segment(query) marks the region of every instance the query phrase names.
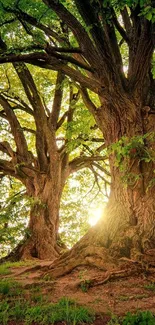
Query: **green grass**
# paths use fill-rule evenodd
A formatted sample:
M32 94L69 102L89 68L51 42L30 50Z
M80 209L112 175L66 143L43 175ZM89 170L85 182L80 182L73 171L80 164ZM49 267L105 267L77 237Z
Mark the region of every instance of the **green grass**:
M11 269L10 271L7 265L6 264L8 263L3 263L5 264L1 264L0 267L0 275L7 275L11 273Z
M17 282L10 279L2 279L4 280L0 280L0 295L5 296L14 297L18 296L22 294L23 290L20 284Z
M127 314L123 320L122 325L155 325L155 318L151 312L149 311L139 311L135 314L127 313Z
M144 288L151 291L155 291L155 282L152 282L152 283L144 285Z
M139 311L135 314L127 313L125 317L120 317L113 315L107 325L155 325L155 318L153 314L149 311Z
M119 300L122 301L127 301L131 298L128 296L119 296Z
M11 270L10 269L14 267L28 266L33 265L34 265L34 262L30 261L21 261L17 262L7 262L0 265L0 275L7 275L11 273Z
M23 321L25 325L29 325L33 322L38 322L36 323L44 325L53 324L59 321L64 321L68 324L77 325L85 322L91 324L94 319L94 314L86 308L81 306L78 306L75 301L71 300L67 298L62 298L58 303L54 304L32 304L32 302L28 302L23 299L16 300L11 302L6 299L0 302L0 324L7 325L9 321L15 321L18 325L18 322Z

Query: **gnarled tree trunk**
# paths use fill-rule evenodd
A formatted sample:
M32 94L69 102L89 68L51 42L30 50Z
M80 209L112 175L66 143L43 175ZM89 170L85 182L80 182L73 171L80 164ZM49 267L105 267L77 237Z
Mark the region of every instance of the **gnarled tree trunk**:
M57 160L55 167L53 163L53 171L52 176L44 174L40 174L35 177L33 181L27 181L27 193L32 196L32 205L30 213L30 218L28 227L27 238L25 242L21 248L21 258L26 259L33 257L41 259L50 259L52 260L59 256L61 250L57 242L58 238L59 215L60 201L63 188L65 183L66 178L61 168L61 162Z
M141 106L137 107L134 102L127 99L123 101L115 97L111 106L111 116L109 116L109 107L104 104L97 116L96 120L103 132L107 145L110 149L109 157L111 174L111 191L109 201L105 209L102 217L96 225L90 229L86 235L73 247L71 251L63 256L52 267L52 275L59 276L70 271L75 267L79 265L91 264L106 269L107 264L111 265L116 262L119 258L123 257L134 260L139 260L144 258L155 265L155 188L154 175L155 165L154 142L153 134L155 126L152 122L155 117L143 115L144 109L142 110ZM121 109L124 104L124 110ZM116 146L112 147L115 142ZM152 138L150 141L150 134ZM117 149L117 143L119 144Z

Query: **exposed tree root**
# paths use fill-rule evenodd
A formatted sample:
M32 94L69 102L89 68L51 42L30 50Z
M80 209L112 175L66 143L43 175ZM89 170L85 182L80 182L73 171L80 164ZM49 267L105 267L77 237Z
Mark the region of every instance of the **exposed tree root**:
M122 270L118 270L110 271L105 272L104 275L99 276L94 278L88 277L80 281L77 281L75 285L78 289L78 287L82 287L86 289L84 290L87 290L92 287L99 286L105 284L110 281L114 281L118 279L127 278L131 276L136 276L140 274L144 274L144 270L142 266L142 265L139 264L135 266L137 267L126 268ZM152 269L147 270L147 275L149 274L153 274L155 273L155 269L154 268Z
M124 257L118 259L114 258L109 254L109 250L103 247L89 246L80 250L74 249L66 253L56 260L48 267L42 269L45 274L52 278L56 278L65 275L70 272L74 269L79 266L91 266L96 267L105 272L103 279L91 279L90 283L94 285L99 285L104 283L112 279L115 279L121 277L127 277L139 273L149 272L151 266L154 270L155 264L155 250L151 250L142 256L141 255L141 260L131 259Z
M137 273L141 273L142 272L142 268L138 267L134 268L128 269L127 268L122 270L107 272L106 273L104 276L97 279L96 278L92 279L90 283L90 287L98 286L107 283L109 281L118 279L119 278L126 278L130 276L137 275Z
M52 278L56 278L64 275L71 272L74 269L79 266L93 266L98 268L105 272L111 269L117 268L116 267L117 263L108 253L108 249L107 249L103 247L89 246L80 250L71 250L71 251L64 254L58 259L51 264L48 268L49 269L45 268L42 270L44 271Z

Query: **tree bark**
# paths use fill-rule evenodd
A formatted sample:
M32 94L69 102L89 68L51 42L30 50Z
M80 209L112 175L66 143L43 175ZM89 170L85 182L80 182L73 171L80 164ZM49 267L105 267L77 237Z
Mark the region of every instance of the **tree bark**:
M109 156L111 176L111 191L110 198L103 216L96 227L96 241L97 245L106 247L113 256L120 257L124 256L129 258L133 258L155 247L155 181L154 172L155 166L155 147L154 143L155 121L155 115L146 113L148 107L142 107L140 100L135 99L129 100L122 92L119 97L115 96L107 103L101 99L103 105L96 118L105 138L108 147L113 148L113 144L125 137L128 140L122 140L121 150L130 143L131 143L123 157L122 150L120 153L120 147L114 149L110 149L111 152ZM112 112L109 117L109 103L111 103L110 111ZM118 162L116 156L121 155ZM142 144L138 143L141 136ZM153 137L150 141L149 134Z
M73 247L71 251L63 256L52 266L51 272L53 276L59 276L70 271L77 266L86 264L93 265L106 269L107 265L111 266L122 257L137 260L145 259L155 265L155 179L154 175L155 165L154 139L155 123L155 115L143 115L144 109L141 105L137 105L134 100L132 101L126 98L121 95L119 99L115 96L111 101L111 106L109 110L109 101L102 100L102 106L96 115L94 114L96 121L103 133L107 146L110 150L109 157L111 176L111 191L109 201L99 222L89 230L87 234ZM113 144L118 142L121 139L123 144L121 148L125 147L128 143L132 143L124 157L122 154L118 165L117 158L117 148L113 150ZM139 141L139 136L142 140L142 145ZM127 140L122 141L123 137ZM151 140L149 134L153 137ZM123 180L126 175L126 181ZM111 110L111 115L108 114Z
M61 169L61 162L57 161L55 165L53 164L52 176L45 174L39 174L32 180L27 181L26 185L27 189L27 193L32 196L32 205L30 213L30 218L28 228L27 237L26 241L21 249L21 258L26 259L33 257L41 259L50 259L52 260L59 256L61 250L57 242L58 238L59 215L60 201L62 192L65 182L66 178L64 173Z
M27 231L27 239L24 243L21 249L21 259L30 259L33 257L41 259L50 259L52 260L59 256L60 250L57 243L58 233L58 222L59 206L60 200L58 197L52 198L49 192L49 198L47 202L41 201L34 203L30 213L30 219Z

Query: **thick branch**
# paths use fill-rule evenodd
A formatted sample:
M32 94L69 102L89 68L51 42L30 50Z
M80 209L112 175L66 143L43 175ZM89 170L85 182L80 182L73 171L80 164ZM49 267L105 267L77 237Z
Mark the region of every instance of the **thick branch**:
M69 76L73 81L78 82L84 86L82 87L84 87L88 88L97 93L101 90L103 86L96 80L93 78L89 78L85 76L80 72L68 66L56 58L54 57L50 57L47 53L39 52L33 52L35 53L23 54L11 54L3 56L0 56L0 63L17 62L23 62L27 63L47 69L51 69L57 71L61 70L65 74Z
M18 109L19 109L26 112L27 113L33 116L34 115L32 109L27 105L28 104L23 101L25 100L23 100L18 96L14 95L13 97L11 96L6 92L2 92L2 93L4 96L8 101L9 102L11 102L17 105L16 108L14 105L13 110Z
M78 67L82 68L88 71L93 72L94 70L94 69L90 67L90 66L79 61L70 56L63 54L56 53L58 52L52 49L54 48L52 47L47 44L46 48L45 49L46 52L51 56L56 57L56 58L66 62L71 63L77 66Z
M126 7L123 7L125 8L120 11L123 19L123 21L125 28L126 31L128 36L128 39L130 39L130 37L132 30L132 24L129 16L128 11ZM123 35L122 36L123 38Z
M64 41L63 37L62 37L52 30L47 26L46 26L39 21L35 18L28 14L24 12L19 8L18 9L18 10L7 8L9 7L4 7L5 11L12 13L16 16L16 20L18 17L18 19L22 21L22 20L27 22L32 25L42 30L46 35L50 37L50 36L55 38L58 42L64 42Z
M26 94L33 108L34 112L34 116L36 127L36 149L41 170L46 170L47 166L46 145L46 141L44 131L43 133L44 128L47 124L47 119L43 105L36 86L32 76L29 70L25 64L23 63L15 63L14 65L17 73L24 88Z
M22 130L19 122L10 105L6 99L0 93L0 103L4 109L11 127L11 131L14 137L15 142L17 147L17 151L26 159L28 159L29 155L28 152L28 148L26 140L24 134Z
M76 18L64 7L61 3L54 0L43 0L43 1L47 6L55 11L61 20L65 22L72 31L76 38L82 51L84 54L88 62L93 66L95 66L98 58L98 55L95 48L94 48L93 44L84 28L82 26Z
M14 168L11 162L8 161L3 159L0 159L0 175L1 173L5 175L10 175L16 177L15 169Z
M81 15L84 21L89 28L90 25L90 33L95 43L98 54L98 61L96 62L97 66L98 73L102 70L102 81L104 80L103 84L109 88L114 83L116 87L120 81L120 76L118 72L118 67L122 65L121 55L120 55L115 34L115 29L114 31L112 20L111 25L108 23L106 23L106 13L103 17L103 26L101 23L99 17L100 12L101 14L101 9L98 1L94 9L94 3L92 3L88 0L82 1L84 0L75 0L76 4ZM107 7L107 15L111 9L110 7ZM123 71L120 70L122 75ZM117 68L118 61L119 64ZM106 8L103 9L106 10Z
M116 15L114 10L112 10L113 20L114 24L116 28L122 37L124 41L125 40L128 45L129 43L129 38L126 33L124 29L119 22Z
M62 85L64 79L64 75L63 75L60 70L57 75L57 78L56 82L54 98L52 110L50 117L50 123L54 129L55 131L57 128L57 123L58 121L61 108L62 98L63 94Z
M108 176L111 176L110 172L105 168L104 167L100 165L95 162L94 162L91 164L100 170L105 174Z
M107 156L81 156L81 157L73 159L69 164L70 169L70 173L72 173L86 167L90 167L92 164L92 162L97 161L103 161L107 159Z
M0 151L2 151L2 152L7 154L9 156L13 158L15 153L14 152L10 145L7 141L2 141L4 142L0 142Z

